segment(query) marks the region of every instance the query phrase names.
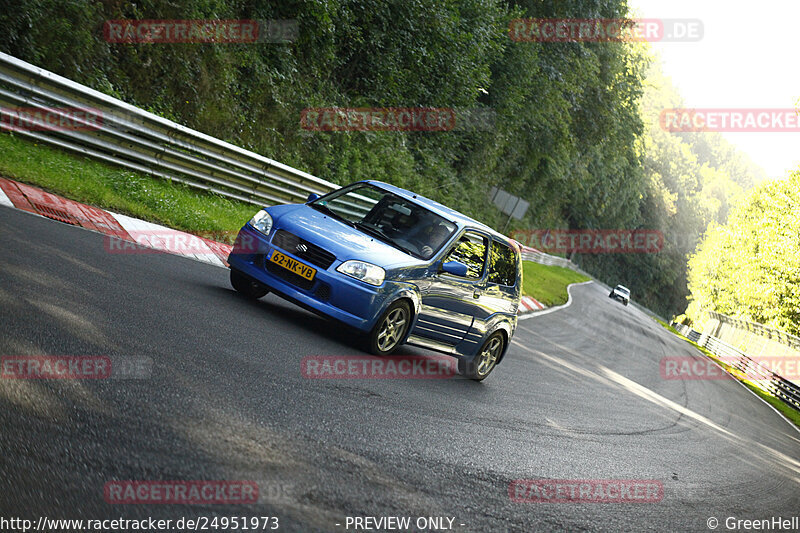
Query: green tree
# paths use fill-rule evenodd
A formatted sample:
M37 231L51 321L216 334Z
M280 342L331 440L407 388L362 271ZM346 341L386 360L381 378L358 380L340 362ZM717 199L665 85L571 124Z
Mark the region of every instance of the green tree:
M713 226L704 236L702 244L689 262L689 284L691 299L687 314L696 322L705 320L707 311L711 310L780 328L794 334L800 334L800 172L793 172L787 178L768 181L758 186L733 208L726 224Z

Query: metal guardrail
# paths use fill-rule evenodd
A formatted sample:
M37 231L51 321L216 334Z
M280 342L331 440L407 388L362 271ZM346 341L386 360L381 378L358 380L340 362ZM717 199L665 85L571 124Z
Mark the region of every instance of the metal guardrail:
M0 129L11 130L16 134L116 165L259 206L277 203L303 203L310 193L323 194L340 188L335 184L168 120L6 54L0 53ZM16 107L52 113L57 117L65 116L66 108L90 109L100 113L100 120L84 128L35 131L31 128L16 128L11 124ZM359 209L369 209L366 201Z
M521 255L523 260L530 261L549 266L559 266L574 269L577 267L572 262L567 259L551 255L529 247L521 246L522 250Z
M796 350L800 350L800 337L795 336L777 329L758 323L742 319L731 317L724 314L713 311L709 311L709 317L720 322L729 324L738 329L754 333L762 337L778 342Z
M672 322L671 326L684 336L704 347L714 354L721 357L727 363L739 371L748 379L768 393L778 398L791 407L800 410L800 387L769 369L736 348L711 335L703 335L685 325Z

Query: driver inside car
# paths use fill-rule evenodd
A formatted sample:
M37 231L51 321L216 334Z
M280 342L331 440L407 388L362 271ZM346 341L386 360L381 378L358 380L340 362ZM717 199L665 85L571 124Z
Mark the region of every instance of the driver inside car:
M424 259L429 259L439 248L449 236L450 232L446 226L440 223L436 223L428 227L426 232L428 236L420 236L426 243L420 248L420 252Z

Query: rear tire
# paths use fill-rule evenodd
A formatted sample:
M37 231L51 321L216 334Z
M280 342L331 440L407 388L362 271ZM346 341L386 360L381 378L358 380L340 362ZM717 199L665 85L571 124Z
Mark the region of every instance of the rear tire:
M411 310L409 304L403 300L392 303L378 321L370 333L368 339L368 351L375 355L386 355L390 354L399 346L406 335L410 326L411 318Z
M268 288L257 282L251 278L235 270L231 269L230 272L230 278L231 284L236 291L248 298L253 299L261 298L269 292Z
M471 359L458 358L458 369L460 374L470 379L477 381L481 381L487 377L496 366L498 360L502 354L505 346L505 340L503 335L499 330L488 338L483 345L478 353Z

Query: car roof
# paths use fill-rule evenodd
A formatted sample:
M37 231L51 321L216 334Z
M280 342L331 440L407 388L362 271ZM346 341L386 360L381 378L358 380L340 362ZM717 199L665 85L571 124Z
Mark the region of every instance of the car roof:
M356 183L366 183L374 185L384 189L424 207L448 220L453 222L460 226L470 227L480 229L505 242L511 244L513 240L486 225L442 204L418 194L396 186L383 182L375 180L364 180Z
M614 288L622 289L628 292L630 292L630 290L626 287L622 285L618 285Z

